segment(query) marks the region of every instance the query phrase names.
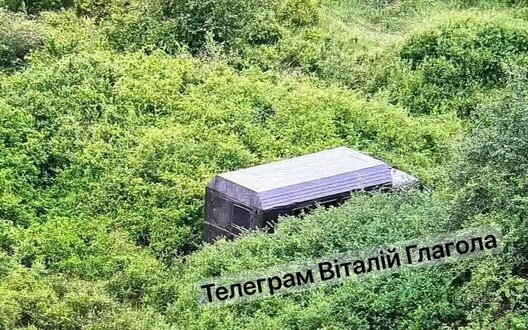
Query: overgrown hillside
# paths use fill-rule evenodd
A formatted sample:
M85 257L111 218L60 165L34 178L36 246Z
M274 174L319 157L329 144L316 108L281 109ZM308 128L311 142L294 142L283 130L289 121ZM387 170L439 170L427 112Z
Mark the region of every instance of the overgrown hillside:
M528 329L528 76L528 5L522 1L344 0L111 0L0 0L0 295L0 329L371 329ZM359 194L339 209L317 210L303 219L283 218L274 234L253 232L238 240L202 244L204 187L214 174L344 145L364 151L420 178L433 193L412 191L407 194ZM205 278L237 272L489 223L501 224L507 246L500 256L406 272L237 305L217 308L199 308L194 287Z

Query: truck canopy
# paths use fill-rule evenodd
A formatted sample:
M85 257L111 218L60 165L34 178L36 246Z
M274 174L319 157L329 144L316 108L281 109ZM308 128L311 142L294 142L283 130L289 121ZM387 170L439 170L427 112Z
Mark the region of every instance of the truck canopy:
M416 179L400 171L393 169L384 162L346 147L337 148L248 168L217 175L211 182L208 187L234 200L249 206L263 210L268 210L305 201L318 199L327 196L383 185L393 185L396 178L400 181L412 181Z

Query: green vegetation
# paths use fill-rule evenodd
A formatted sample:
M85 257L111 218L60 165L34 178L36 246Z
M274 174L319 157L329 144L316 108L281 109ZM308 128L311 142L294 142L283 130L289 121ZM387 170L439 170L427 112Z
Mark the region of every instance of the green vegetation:
M0 328L87 329L238 329L306 329L378 328L387 329L475 328L528 329L528 206L527 202L528 106L526 67L528 63L528 8L522 1L448 1L286 0L44 1L0 1L0 145ZM200 242L204 186L217 173L343 145L365 151L419 177L434 193L358 195L340 209L319 210L303 219L284 218L273 235L253 232L241 239L208 245ZM228 307L199 309L193 288L201 279L262 267L487 223L501 223L508 246L501 256L412 271Z
M0 67L9 68L23 64L27 55L33 50L37 48L42 42L42 37L40 32L35 23L26 19L23 15L8 13L0 10Z

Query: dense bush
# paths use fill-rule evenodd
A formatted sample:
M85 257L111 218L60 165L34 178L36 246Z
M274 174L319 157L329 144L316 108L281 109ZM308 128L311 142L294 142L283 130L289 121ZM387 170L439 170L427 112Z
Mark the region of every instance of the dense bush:
M74 3L75 0L31 0L27 1L23 0L2 0L0 3L0 7L4 7L10 10L15 11L23 11L29 14L36 14L42 11L54 10L58 10L71 7Z
M132 11L135 9L132 5L136 5L140 2L136 1L116 0L109 1L95 0L74 0L76 14L80 16L84 16L101 20L109 17L113 13L121 11Z
M503 86L507 77L507 67L508 61L515 61L517 55L525 54L528 50L528 24L521 20L516 20L511 17L487 13L452 15L441 22L414 33L401 45L398 55L409 67L418 84L418 89L412 94L404 94L398 97L399 101L405 104L414 113L429 113L433 111L448 111L447 107L453 107L461 115L467 115L471 110L465 106L464 99L471 98L475 92L482 88L490 88ZM454 99L450 102L446 102L447 99Z
M199 1L165 0L160 2L152 1L118 1L104 2L79 0L75 3L78 15L92 17L101 22L102 29L112 45L120 51L162 49L169 53L178 53L183 46L195 54L209 55L210 47L220 47L227 53L243 53L255 46L274 45L287 36L291 36L291 31L305 27L318 25L320 6L318 2L313 0L269 0L247 1L217 0Z
M507 12L471 11L456 13L449 11L437 14L432 18L417 21L417 26L400 38L394 38L381 45L369 44L362 36L349 39L341 36L324 43L324 51L318 53L314 61L315 72L322 77L362 91L369 95L382 97L391 103L405 107L410 113L421 115L432 115L448 113L454 113L465 119L480 105L496 99L507 80L509 69L512 65L526 65L528 30L527 21ZM356 29L349 28L349 33L358 34Z
M528 101L526 90L526 77L512 82L501 100L481 108L472 118L473 124L467 143L460 151L458 166L454 180L460 189L457 198L458 205L455 209L455 220L469 222L476 217L490 214L499 216L499 220L509 234L510 240L510 256L515 274L523 276L528 275L528 244L527 219L528 205L526 199L528 188L526 180L528 173L526 167L528 152L528 119L526 112Z
M441 328L528 328L528 307L526 213L526 82L507 85L508 70L515 65L526 67L526 9L508 10L509 2L463 1L443 2L420 0L385 1L349 0L323 2L309 0L209 1L116 1L80 0L67 2L9 2L13 9L39 14L38 20L0 12L0 62L7 70L0 71L0 328L98 329L309 328L341 329L346 328L418 329ZM407 195L358 195L342 208L318 211L302 219L284 219L273 236L255 232L239 240L206 245L201 242L204 186L217 173L343 145L359 149L420 177L435 193L411 192ZM328 254L492 222L502 224L508 246L501 256L393 275L223 308L197 308L194 285L203 278ZM468 136L454 147L455 165L450 166L453 140L465 130ZM475 5L491 11L461 10Z
M128 6L114 7L103 7L105 12L104 15L108 14L108 19L101 21L101 30L109 43L115 49L122 52L142 50L147 53L151 52L156 49L165 51L170 54L179 54L186 45L180 35L176 25L172 21L163 16L161 5L157 2L149 1L147 2L133 2L128 4Z
M284 25L291 24L298 26L308 25L316 23L318 19L318 3L314 0L288 0L284 1L270 0L247 1L219 0L196 1L192 0L164 0L163 5L163 12L166 17L173 19L182 42L186 44L194 51L202 49L206 43L208 34L216 42L229 46L233 46L247 43L252 44L268 44L278 42Z
M35 22L26 19L23 15L8 13L0 8L0 67L11 67L23 64L27 55L33 50L37 48L42 42L42 36Z

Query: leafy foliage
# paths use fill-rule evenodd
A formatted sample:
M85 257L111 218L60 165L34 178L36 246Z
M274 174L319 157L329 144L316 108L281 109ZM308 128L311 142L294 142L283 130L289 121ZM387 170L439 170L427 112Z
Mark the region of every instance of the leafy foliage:
M282 33L283 26L290 24L297 26L315 24L318 19L318 3L314 0L291 0L285 1L269 0L245 1L223 0L189 1L173 0L164 0L163 5L163 12L165 16L174 20L180 38L194 51L202 49L206 43L208 35L213 41L231 46L242 43L257 44L268 44L277 42Z
M12 11L23 11L29 14L36 14L42 11L51 10L59 10L70 7L74 4L74 0L32 0L28 1L20 0L2 0L0 3L0 7L4 7Z
M41 33L35 23L29 20L25 19L23 15L9 13L0 8L0 67L9 67L18 66L24 63L26 55L39 46L42 42L42 38Z
M406 95L401 99L415 113L427 113L436 108L440 111L445 111L442 107L453 107L461 115L467 116L473 106L463 99L471 98L479 89L501 86L506 82L508 66L516 61L519 55L526 55L527 51L528 31L528 26L523 20L516 20L506 16L487 13L452 15L448 20L412 35L408 40L401 45L399 56L411 69L415 78L414 82L420 90L416 90L418 97L411 95ZM440 108L430 101L432 99L440 101ZM450 102L442 101L450 98Z
M310 0L102 1L94 0L22 2L0 0L0 6L23 13L0 12L0 109L0 328L124 329L283 328L365 329L494 328L528 328L526 206L526 81L522 73L511 78L512 68L527 67L527 10L521 2L400 0L392 1L343 0L322 2ZM241 239L205 244L201 242L204 186L217 173L343 145L359 149L418 176L434 193L358 195L340 209L318 210L302 219L284 218L273 235L253 231ZM488 223L501 223L508 246L502 256L409 272L217 309L196 306L195 283L205 278L308 258Z
M526 276L528 268L527 250L526 213L528 209L525 196L527 192L526 179L527 175L526 164L528 152L526 105L527 105L526 78L522 77L509 85L507 91L502 99L483 108L473 117L474 123L467 142L460 151L457 174L454 178L460 190L457 197L456 217L460 221L469 221L476 216L492 214L501 216L501 221L511 237L511 256L516 274Z

